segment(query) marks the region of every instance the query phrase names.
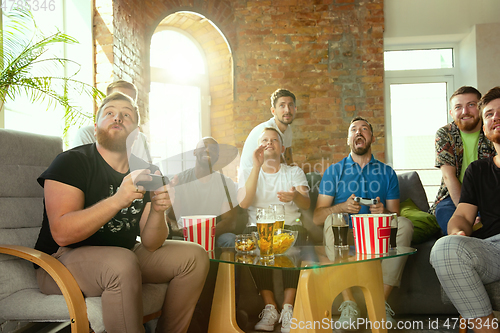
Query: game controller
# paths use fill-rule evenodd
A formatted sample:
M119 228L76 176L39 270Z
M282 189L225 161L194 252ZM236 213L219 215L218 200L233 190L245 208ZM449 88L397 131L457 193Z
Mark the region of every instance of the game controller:
M167 176L163 176L154 174L149 174L149 176L153 178L152 179L151 181L141 181L137 182L136 186L143 186L146 191L154 191L163 186L168 184L169 183L169 179Z
M356 198L355 196L354 201L357 202L362 205L368 206L373 205L378 203L377 199L372 199L357 197Z

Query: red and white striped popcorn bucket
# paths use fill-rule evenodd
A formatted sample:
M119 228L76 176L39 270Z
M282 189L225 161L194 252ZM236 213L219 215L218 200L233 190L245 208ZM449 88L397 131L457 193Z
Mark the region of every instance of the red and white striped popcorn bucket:
M215 246L215 224L216 216L212 215L200 216L189 216L181 217L183 222L183 230L184 240L192 242L199 244L204 247L206 251L213 251Z
M390 227L390 223L392 216L391 214L358 214L352 216L353 233L354 237L356 252L366 254L386 254L389 250L391 228Z

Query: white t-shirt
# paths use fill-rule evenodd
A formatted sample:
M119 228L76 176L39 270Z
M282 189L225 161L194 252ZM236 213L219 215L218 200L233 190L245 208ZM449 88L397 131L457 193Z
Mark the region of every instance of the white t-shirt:
M252 159L253 153L258 146L258 140L264 128L268 127L272 127L278 130L281 135L283 139L284 148L288 148L292 146L293 131L290 124L288 126L284 133L281 132L276 123L274 117L273 117L267 121L260 124L253 128L246 140L244 144L241 156L240 165L240 169L249 168L253 168L253 161Z
M94 132L94 125L83 126L83 127L79 128L73 139L72 146L71 148L77 147L82 145L89 144L96 142L96 138ZM131 149L131 153L140 158L148 162L148 158L143 147L140 146L140 144L134 144ZM147 138L143 132L139 132L140 138L142 140L136 140L136 142L147 142Z
M246 226L256 226L256 208L265 208L272 204L285 204L285 225L297 225L296 219L300 218L300 212L299 208L293 201L286 203L280 202L276 194L280 191L289 191L292 187L305 186L308 188L307 180L303 170L296 166L289 166L282 163L280 169L277 173L267 173L261 170L259 174L255 198L253 203L248 209L249 220ZM240 170L239 181L238 188L243 188L252 169L248 168Z
M215 172L201 179L197 179L195 173L195 169L192 168L178 174L178 185L175 186L175 196L173 206L174 213L176 217L179 228L183 228L182 216L201 215L213 215L217 216L221 215L229 210L229 197L234 208L238 205L237 198L237 186L231 179L217 172ZM222 178L223 176L229 194L228 198Z

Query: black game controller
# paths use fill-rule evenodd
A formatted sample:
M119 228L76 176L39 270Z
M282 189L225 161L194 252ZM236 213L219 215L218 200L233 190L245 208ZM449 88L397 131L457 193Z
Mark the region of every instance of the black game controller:
M366 206L370 206L378 203L377 199L372 199L357 197L356 198L355 196L354 201L357 202L362 205Z
M163 186L168 184L170 179L166 176L164 176L153 174L148 175L151 176L153 180L149 181L141 181L137 182L136 186L143 186L146 191L154 191Z

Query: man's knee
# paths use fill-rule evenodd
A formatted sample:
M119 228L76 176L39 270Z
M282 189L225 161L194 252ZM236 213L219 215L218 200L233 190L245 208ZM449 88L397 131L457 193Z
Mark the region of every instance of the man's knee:
M103 269L106 270L106 273L115 276L116 278L127 277L127 279L139 278L140 280L141 272L139 262L137 256L133 252L129 250L124 248L117 247L113 249L113 255L109 257L112 260L107 260L101 264L103 264Z
M462 251L459 250L464 247L467 240L465 236L452 235L442 237L437 240L431 250L430 257L430 262L433 266L443 260L448 260L454 257L458 257Z
M399 218L398 216L398 221L397 242L398 246L410 246L412 240L414 227L412 222L408 219L404 217L400 216Z

